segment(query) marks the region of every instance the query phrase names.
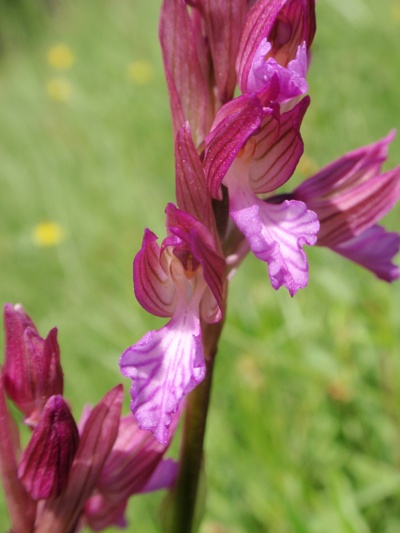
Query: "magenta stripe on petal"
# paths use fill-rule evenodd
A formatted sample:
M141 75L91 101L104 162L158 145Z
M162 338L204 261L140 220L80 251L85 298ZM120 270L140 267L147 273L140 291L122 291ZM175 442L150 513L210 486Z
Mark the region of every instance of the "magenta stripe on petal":
M265 193L273 191L284 184L292 175L303 153L304 147L300 132L301 123L310 102L309 96L305 98L289 111L277 117L273 115L267 116L264 120L260 132L255 136L256 146L250 165L249 176L251 188L256 193Z
M193 142L189 123L186 123L179 131L176 138L175 147L176 189L177 204L179 208L203 222L203 223L213 235L216 241L217 234L210 196L207 190L206 179L201 161Z
M346 154L324 167L297 187L295 191L295 196L299 199L307 203L316 198L323 197L333 197L353 188L359 184L367 181L379 173L382 165L386 161L388 154L388 147L395 135L394 129L385 137L379 141L357 149Z
M248 138L256 132L260 126L263 118L263 110L260 102L255 95L242 95L224 106L217 115L212 129L206 140L206 154L204 162L204 167L207 178L208 187L212 197L221 199L221 194L220 190L221 184L229 168L240 150L246 142Z
M276 20L277 15L287 0L259 0L251 9L247 16L242 33L236 65L238 80L238 85L243 93L248 92L248 80L254 57L262 39L268 36Z
M176 302L176 293L174 283L164 271L160 265L160 248L158 244L156 235L146 228L144 235L142 247L135 258L133 267L134 273L134 289L136 298L145 310L154 315L164 317L171 317L174 311Z

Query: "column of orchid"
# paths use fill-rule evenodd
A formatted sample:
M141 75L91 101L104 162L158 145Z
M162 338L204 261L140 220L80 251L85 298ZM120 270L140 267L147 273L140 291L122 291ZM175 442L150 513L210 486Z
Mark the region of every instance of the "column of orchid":
M145 230L142 247L134 261L134 289L137 300L149 313L171 319L162 329L150 332L123 353L120 362L122 374L132 379L131 408L140 428L150 430L161 444L167 443L171 416L186 404L179 476L174 490L168 528L175 532L192 532L213 363L226 309L227 284L243 258L249 251L266 263L273 288L285 287L292 296L308 283L308 262L303 247L309 245L326 246L369 269L382 279L393 281L399 277L399 268L391 262L400 247L400 236L375 224L395 205L400 193L400 168L382 174L381 169L393 134L376 143L348 154L323 169L290 193L281 194L279 190L292 176L304 150L299 127L310 103L306 78L316 26L314 0L164 0L161 11L160 36L175 139L176 205L168 204L166 211L166 236L159 245L151 230Z

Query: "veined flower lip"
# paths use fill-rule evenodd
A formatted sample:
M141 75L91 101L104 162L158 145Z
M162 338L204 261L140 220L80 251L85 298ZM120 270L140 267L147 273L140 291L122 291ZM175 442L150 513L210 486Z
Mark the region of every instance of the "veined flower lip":
M190 306L177 307L177 311L169 322L160 330L148 332L142 339L123 353L120 359L121 373L132 380L131 395L131 409L141 429L152 431L157 441L164 445L168 442L169 428L173 414L177 412L184 397L199 383L203 380L205 373L205 366L198 306L191 302Z

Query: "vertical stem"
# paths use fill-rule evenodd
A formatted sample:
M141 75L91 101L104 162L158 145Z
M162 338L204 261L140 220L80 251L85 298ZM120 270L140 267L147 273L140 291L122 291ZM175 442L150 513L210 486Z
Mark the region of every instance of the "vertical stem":
M223 326L223 321L216 324L203 324L202 333L206 365L206 375L202 383L188 395L185 414L180 461L180 469L177 481L174 489L171 503L173 507L167 529L168 533L195 533L195 515L199 481L203 457L203 447L211 388L214 359L217 351L218 342Z

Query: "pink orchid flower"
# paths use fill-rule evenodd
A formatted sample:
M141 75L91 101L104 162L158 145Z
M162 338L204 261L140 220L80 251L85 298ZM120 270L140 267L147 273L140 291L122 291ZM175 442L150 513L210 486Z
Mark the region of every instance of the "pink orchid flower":
M167 236L159 247L157 237L149 230L145 231L142 247L134 260L134 284L136 298L146 310L157 316L172 318L161 330L148 332L142 339L123 353L120 362L122 374L132 379L131 394L132 398L131 409L141 429L150 429L160 443L166 444L172 414L176 412L182 399L205 377L205 366L201 332L201 320L210 323L221 320L225 260L217 253L211 233L205 226L191 215L170 204L166 207L167 221Z
M206 151L204 166L210 191L215 199L221 196L221 185L228 187L229 199L229 212L234 222L246 238L251 249L257 257L268 264L271 283L275 290L284 285L292 296L308 283L308 265L303 246L315 244L319 225L317 217L313 211L308 210L304 202L289 199L279 204L267 202L257 195L270 193L285 183L291 176L303 152L303 143L299 132L300 124L309 102L308 97L286 113L280 114L275 105L263 107L255 94L240 96L223 107L217 115L213 128L206 140Z

